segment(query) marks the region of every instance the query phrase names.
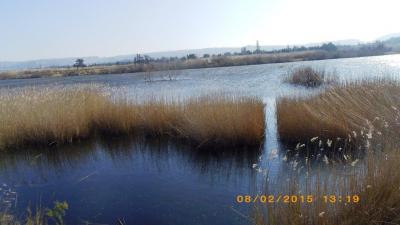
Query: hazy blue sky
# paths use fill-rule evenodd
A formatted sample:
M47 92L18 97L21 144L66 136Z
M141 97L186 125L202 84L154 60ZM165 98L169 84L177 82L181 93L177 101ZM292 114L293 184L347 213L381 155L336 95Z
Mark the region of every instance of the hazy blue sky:
M263 45L308 43L342 39L359 39L367 41L389 33L400 32L400 15L398 11L400 5L398 0L382 0L376 1L360 0L222 0L94 0L0 0L0 61L4 61L77 56L107 56L145 52L212 47L231 47L252 44L257 40Z

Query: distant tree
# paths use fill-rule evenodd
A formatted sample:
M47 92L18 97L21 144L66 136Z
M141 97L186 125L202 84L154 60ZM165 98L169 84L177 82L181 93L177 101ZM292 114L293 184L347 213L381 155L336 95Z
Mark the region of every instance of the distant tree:
M209 54L205 54L204 53L203 58L209 58L211 56Z
M304 46L300 46L302 47L298 48L299 51L304 51L308 49Z
M230 52L226 52L225 51L224 56L231 56L233 54Z
M247 48L246 47L242 47L241 49L241 53L242 55L246 55L247 53Z
M367 44L361 45L361 47L359 49L358 56L362 56L373 55L381 54L388 51L391 51L391 48L386 47L384 43L377 41L378 42Z
M82 67L86 67L86 65L84 63L84 59L80 58L76 59L76 60L73 66L78 68Z
M331 51L335 51L337 50L337 46L335 45L331 42L327 44L323 44L321 47L322 50Z
M139 54L136 54L135 58L134 59L134 64L143 64L144 62L144 57Z
M187 59L195 59L198 57L194 54L188 54L187 57Z
M144 55L144 63L147 64L148 64L154 60L149 56L147 55Z
M386 51L390 51L391 49L385 46L385 44L379 41L377 41L373 44L375 45L375 50L378 51L384 52Z

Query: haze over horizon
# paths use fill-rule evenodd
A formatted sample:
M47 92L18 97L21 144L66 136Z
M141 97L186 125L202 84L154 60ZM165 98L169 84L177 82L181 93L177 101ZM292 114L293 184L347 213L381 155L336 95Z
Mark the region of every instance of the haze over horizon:
M397 25L400 15L396 12L400 5L396 0L367 1L350 0L306 0L301 2L293 0L263 0L234 1L222 0L217 2L212 0L196 1L173 0L159 1L117 0L112 2L104 0L70 1L62 0L58 1L44 0L33 1L15 0L0 1L0 28L3 32L0 36L0 61L18 61L38 59L86 56L107 56L124 55L139 52L158 52L185 49L198 49L214 47L237 47L252 44L258 39L262 45L289 45L351 39L358 39L362 41L371 41L384 35L399 32Z

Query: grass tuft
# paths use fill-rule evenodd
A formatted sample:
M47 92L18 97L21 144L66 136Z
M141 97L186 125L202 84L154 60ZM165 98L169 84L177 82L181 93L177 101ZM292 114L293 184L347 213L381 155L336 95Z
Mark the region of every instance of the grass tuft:
M324 83L329 83L333 82L334 77L333 75L327 76L325 71L323 70L318 70L312 68L312 67L306 66L308 67L303 67L297 68L290 72L285 79L286 82L296 85L301 85L307 87L318 87L322 85Z

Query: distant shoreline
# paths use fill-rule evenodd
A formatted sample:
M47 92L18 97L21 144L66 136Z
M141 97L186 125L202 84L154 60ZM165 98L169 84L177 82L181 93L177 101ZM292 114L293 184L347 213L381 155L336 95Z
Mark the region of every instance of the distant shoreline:
M82 76L87 75L96 75L119 74L144 72L167 71L171 71L189 69L211 68L237 66L281 63L307 61L346 58L352 58L374 56L400 54L396 51L391 51L375 53L363 53L356 51L335 51L313 50L284 53L275 53L244 55L222 56L217 56L206 58L200 58L167 62L133 63L126 64L98 65L94 65L78 68L72 67L35 69L23 70L17 70L0 72L0 80L13 79L27 79L32 78L55 77Z

